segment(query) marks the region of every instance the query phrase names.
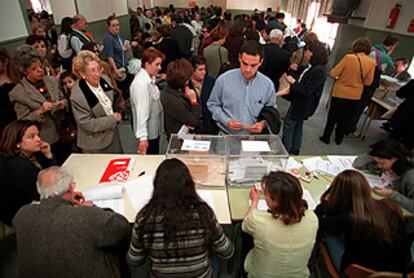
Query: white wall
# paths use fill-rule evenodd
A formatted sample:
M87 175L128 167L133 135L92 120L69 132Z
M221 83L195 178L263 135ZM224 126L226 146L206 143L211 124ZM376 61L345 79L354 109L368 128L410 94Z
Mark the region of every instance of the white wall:
M182 8L189 8L189 0L178 0L174 1L168 0L156 0L158 1L154 1L156 6L167 7L172 3L175 7ZM200 7L202 7L202 6L206 7L212 4L212 1L210 0L196 0L197 5Z
M15 0L12 1L8 0L0 0L0 7L1 5L0 14L0 41L5 41L20 38L28 35L28 33L24 19L22 11L20 5L19 1Z
M247 10L252 10L252 11L256 8L260 10L265 10L269 7L273 8L271 9L276 11L276 7L281 5L281 0L253 0L255 1L249 0L227 0L227 5L226 9Z
M72 17L76 14L76 10L74 0L67 1L55 0L49 0L53 14L55 24L60 24L63 17Z
M89 22L95 22L93 21L103 20L113 13L117 14L115 16L125 15L128 13L127 6L127 0L76 0L79 8L79 13L83 15L87 18Z
M367 28L390 32L412 36L414 36L414 33L408 33L407 30L409 24L412 19L414 19L414 0L376 0L371 2L370 7L364 27ZM390 12L397 2L401 3L400 13L398 19L394 28L390 29L386 28Z

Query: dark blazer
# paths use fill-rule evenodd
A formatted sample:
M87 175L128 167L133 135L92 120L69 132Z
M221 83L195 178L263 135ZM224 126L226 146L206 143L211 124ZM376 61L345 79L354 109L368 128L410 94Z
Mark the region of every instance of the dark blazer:
M407 84L399 89L396 94L399 98L405 99L403 103L399 105L396 111L390 120L392 127L391 135L395 138L399 140L410 149L414 147L414 130L410 127L414 118L414 80L410 80Z
M110 278L115 277L111 267L110 251L115 251L122 242L127 240L129 232L129 223L123 216L110 210L105 210L98 207L74 206L66 200L58 196L43 200L38 204L30 204L23 207L16 215L13 221L17 237L17 251L19 263L19 277L95 277ZM127 245L124 249L117 252L127 252Z
M369 240L370 238L374 239L373 228L366 224L365 230L366 236L364 240L356 237L353 232L352 217L351 212L335 215L327 215L326 206L323 202L316 207L314 211L318 218L319 222L319 227L318 232L322 237L328 235L344 238L344 253L341 260L341 270L344 271L349 265L353 263L357 264L380 271L394 271L401 272L406 264L409 254L410 245L407 238L402 216L397 217L395 212L392 209L384 210L382 217L386 219L395 219L395 224L399 232L394 235L394 245L390 245L382 246L373 240ZM384 199L379 202L390 202Z
M322 65L312 66L302 77L300 81L293 84L291 88L290 93L286 98L291 101L292 119L295 120L306 120L313 115L317 108L323 89L327 76L327 70L325 66Z
M278 90L279 86L279 80L282 75L288 70L289 66L289 53L285 50L280 47L276 44L266 44L264 47L264 58L263 65L259 69L261 72L271 79L274 84L276 91Z
M207 102L210 96L210 95L215 83L215 78L212 77L208 75L206 75L203 81L203 83L200 96L199 98L199 102L201 103L202 108L201 117L202 121L200 130L200 134L218 134L219 130L216 123L212 118L212 115L210 111L207 107ZM189 86L192 90L193 89L195 88L190 79Z
M18 210L24 205L30 203L34 200L39 200L39 196L36 187L37 176L40 170L40 169L36 167L34 163L28 159L20 156L15 156L5 157L1 155L0 156L0 221L11 226L12 219ZM35 155L37 158L39 163L43 169L57 164L54 159L48 160L41 153Z
M188 99L184 95L184 94L167 86L161 95L161 100L163 108L164 114L164 121L165 129L168 139L172 133L177 133L183 125L188 125L195 128L197 133L201 126L201 119L202 105L192 105Z
M180 48L180 58L189 58L191 53L191 49L193 36L190 30L186 27L182 25L178 25L173 28L171 28L171 38L175 39L178 43Z

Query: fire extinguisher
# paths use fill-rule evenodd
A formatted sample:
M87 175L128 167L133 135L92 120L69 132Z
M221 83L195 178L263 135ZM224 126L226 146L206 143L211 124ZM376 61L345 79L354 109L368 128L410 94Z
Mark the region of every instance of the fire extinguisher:
M394 28L400 12L400 8L401 6L400 4L396 4L394 8L391 11L389 16L388 23L386 26L386 28L390 28L390 29Z

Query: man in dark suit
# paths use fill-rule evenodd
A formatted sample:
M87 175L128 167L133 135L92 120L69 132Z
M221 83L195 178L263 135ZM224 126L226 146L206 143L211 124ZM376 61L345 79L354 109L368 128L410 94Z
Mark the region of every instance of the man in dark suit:
M282 43L283 37L283 32L277 29L273 29L269 35L269 39L268 43L264 47L264 60L262 65L259 69L261 72L271 79L274 84L276 91L278 91L279 85L279 80L282 75L288 70L289 64L289 53L285 50L280 47Z
M183 24L183 20L181 16L182 15L177 14L172 17L172 23L173 27L171 29L171 38L175 39L178 43L180 48L180 54L181 54L180 58L189 58L191 55L191 51L193 36L192 32L185 26Z
M189 87L197 93L198 99L202 106L202 111L201 116L202 120L200 132L202 134L218 134L219 130L215 122L212 118L212 114L207 107L207 102L209 98L215 83L215 79L212 77L206 74L206 59L202 56L192 56L191 61L194 71L192 75L189 83Z
M74 191L74 182L71 174L63 168L54 166L41 171L38 177L37 186L41 199L40 204L28 204L20 209L13 220L14 227L16 231L20 277L114 277L114 268L117 264L117 260L113 253L121 243L126 243L124 253L118 255L125 257L128 246L129 223L124 217L110 210L106 210L93 206L92 202L84 200L82 194Z

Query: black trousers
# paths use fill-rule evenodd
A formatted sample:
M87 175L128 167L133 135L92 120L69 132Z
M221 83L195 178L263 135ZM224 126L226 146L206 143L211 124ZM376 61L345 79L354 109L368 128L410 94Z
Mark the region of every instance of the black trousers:
M355 132L357 129L357 125L360 118L362 114L365 109L370 103L376 89L376 88L371 87L367 86L369 87L364 87L363 94L362 92L361 98L358 102L355 108L352 118L348 127L348 130L346 130L346 134Z
M51 145L51 150L55 158L58 165L62 165L71 154L72 152L71 143L64 143L60 140Z
M328 114L327 121L323 135L323 138L329 141L329 140L336 124L335 135L335 139L342 140L344 136L349 130L354 117L355 110L360 100L354 100L332 97L330 107Z
M151 154L155 155L159 154L159 145L160 137L158 137L155 139L148 140L149 144L146 154Z

